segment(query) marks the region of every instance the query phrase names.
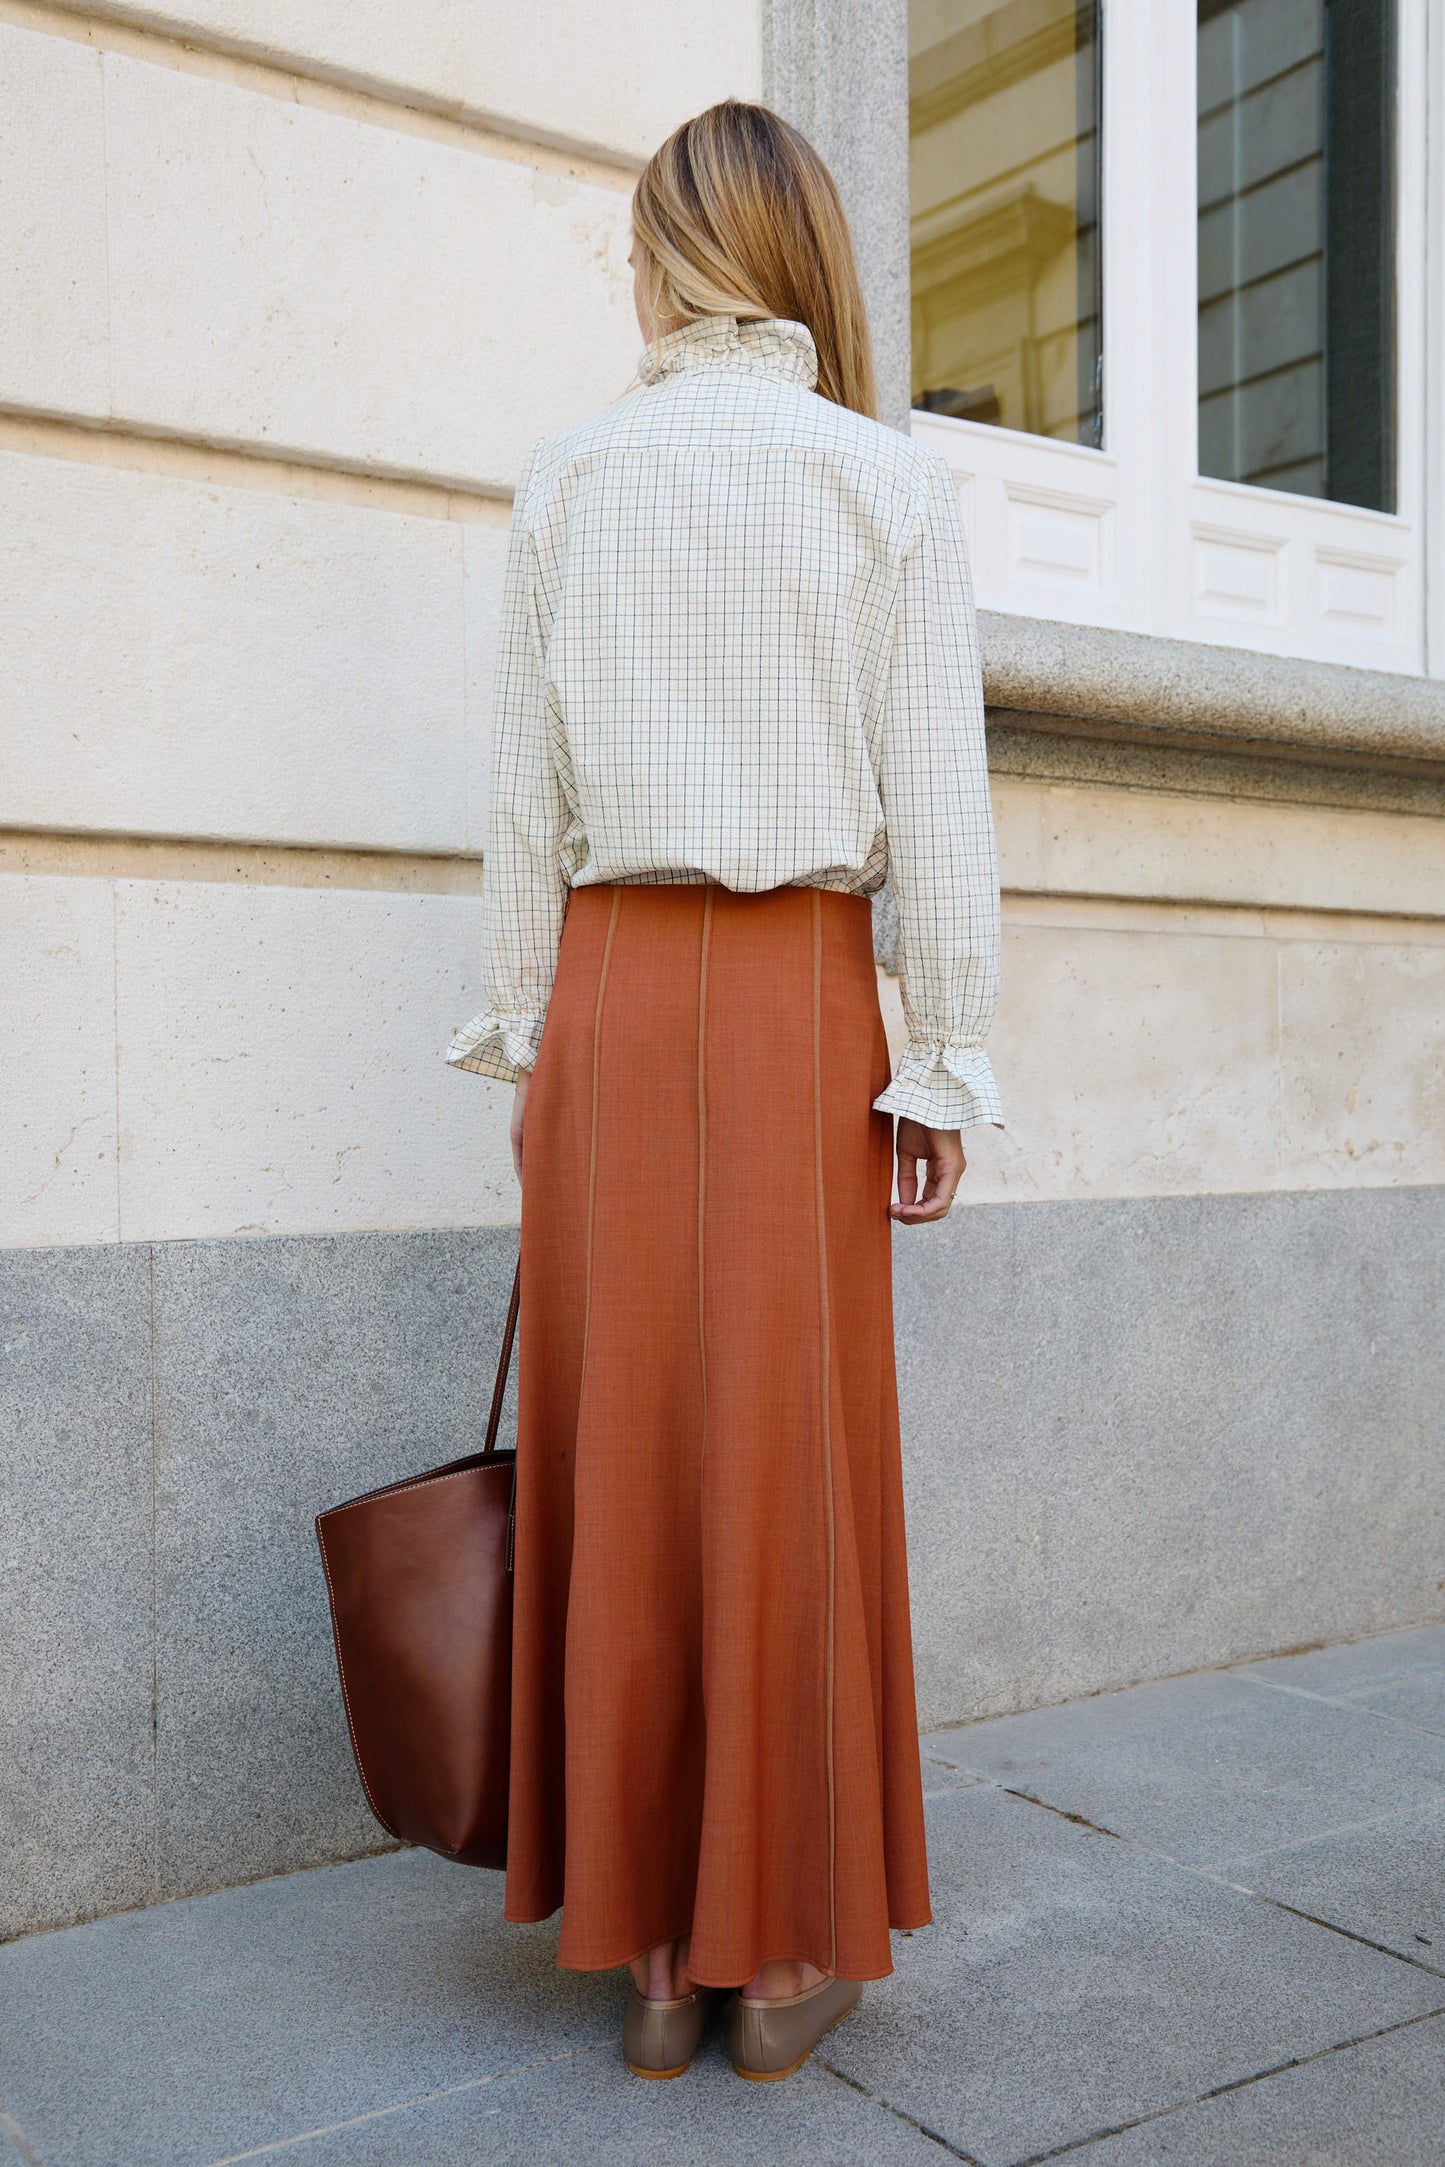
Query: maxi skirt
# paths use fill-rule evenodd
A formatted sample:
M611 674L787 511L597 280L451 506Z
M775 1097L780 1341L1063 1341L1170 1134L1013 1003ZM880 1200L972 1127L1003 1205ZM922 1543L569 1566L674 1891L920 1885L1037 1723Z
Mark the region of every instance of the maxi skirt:
M889 1079L866 900L803 886L747 896L710 883L593 885L573 890L526 1112L507 1918L533 1922L563 1909L558 1963L578 1970L619 1966L656 1943L691 1935L690 1973L702 1985L739 1986L769 1959L796 1958L853 1980L890 1972L889 1929L925 1925L929 1910L909 1621L890 1280L891 1119L870 1107Z

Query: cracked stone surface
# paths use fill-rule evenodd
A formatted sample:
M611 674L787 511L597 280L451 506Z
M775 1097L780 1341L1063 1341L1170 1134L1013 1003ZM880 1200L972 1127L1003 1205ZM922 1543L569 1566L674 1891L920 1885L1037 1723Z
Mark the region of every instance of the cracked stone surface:
M1445 2114L1445 1743L1430 1722L1445 1656L1445 1630L1429 1629L1159 1684L929 1735L923 1743L936 1923L895 1941L896 1968L793 2080L762 2088L737 2081L716 2031L683 2081L653 2086L631 2080L617 2050L622 1978L558 1972L554 1928L504 1925L498 1879L410 1851L325 1867L11 1942L0 1950L0 2154L30 2167L215 2167L257 2158L305 2167L457 2167L595 2157L659 2167L781 2161L867 2167L948 2159L1010 2167L1062 2156L1108 2167L1439 2166Z

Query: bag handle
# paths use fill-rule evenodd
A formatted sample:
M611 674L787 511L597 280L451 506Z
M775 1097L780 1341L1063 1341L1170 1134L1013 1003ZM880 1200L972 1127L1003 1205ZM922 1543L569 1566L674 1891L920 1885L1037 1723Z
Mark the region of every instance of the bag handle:
M495 1450L518 1320L520 1299L520 1258L514 1279L504 1328L493 1393L487 1421L483 1454L492 1455Z

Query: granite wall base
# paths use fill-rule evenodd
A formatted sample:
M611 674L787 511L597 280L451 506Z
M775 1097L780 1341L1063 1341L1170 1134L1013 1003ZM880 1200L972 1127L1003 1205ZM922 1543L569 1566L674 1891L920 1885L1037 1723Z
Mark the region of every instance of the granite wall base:
M993 1205L961 1211L939 1228L900 1232L894 1253L920 1717L925 1726L1014 1710L1262 1653L1353 1638L1445 1613L1445 1187Z
M0 1774L0 1932L21 1932L385 1847L356 1783L337 1688L311 1519L325 1505L468 1447L480 1431L517 1244L513 1229L12 1251L0 1258L0 1490L7 1571L0 1583L4 1755ZM921 1717L934 1726L1224 1661L1445 1616L1444 1351L1438 1327L1445 1276L1445 1189L978 1206L941 1228L899 1233L895 1278Z

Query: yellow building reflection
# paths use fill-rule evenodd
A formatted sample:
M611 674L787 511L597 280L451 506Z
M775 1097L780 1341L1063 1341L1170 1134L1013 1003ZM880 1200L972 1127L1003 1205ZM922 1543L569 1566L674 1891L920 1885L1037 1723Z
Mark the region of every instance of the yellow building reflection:
M1094 0L910 0L911 221L913 405L1073 443L1102 442L1100 364L1098 8Z

